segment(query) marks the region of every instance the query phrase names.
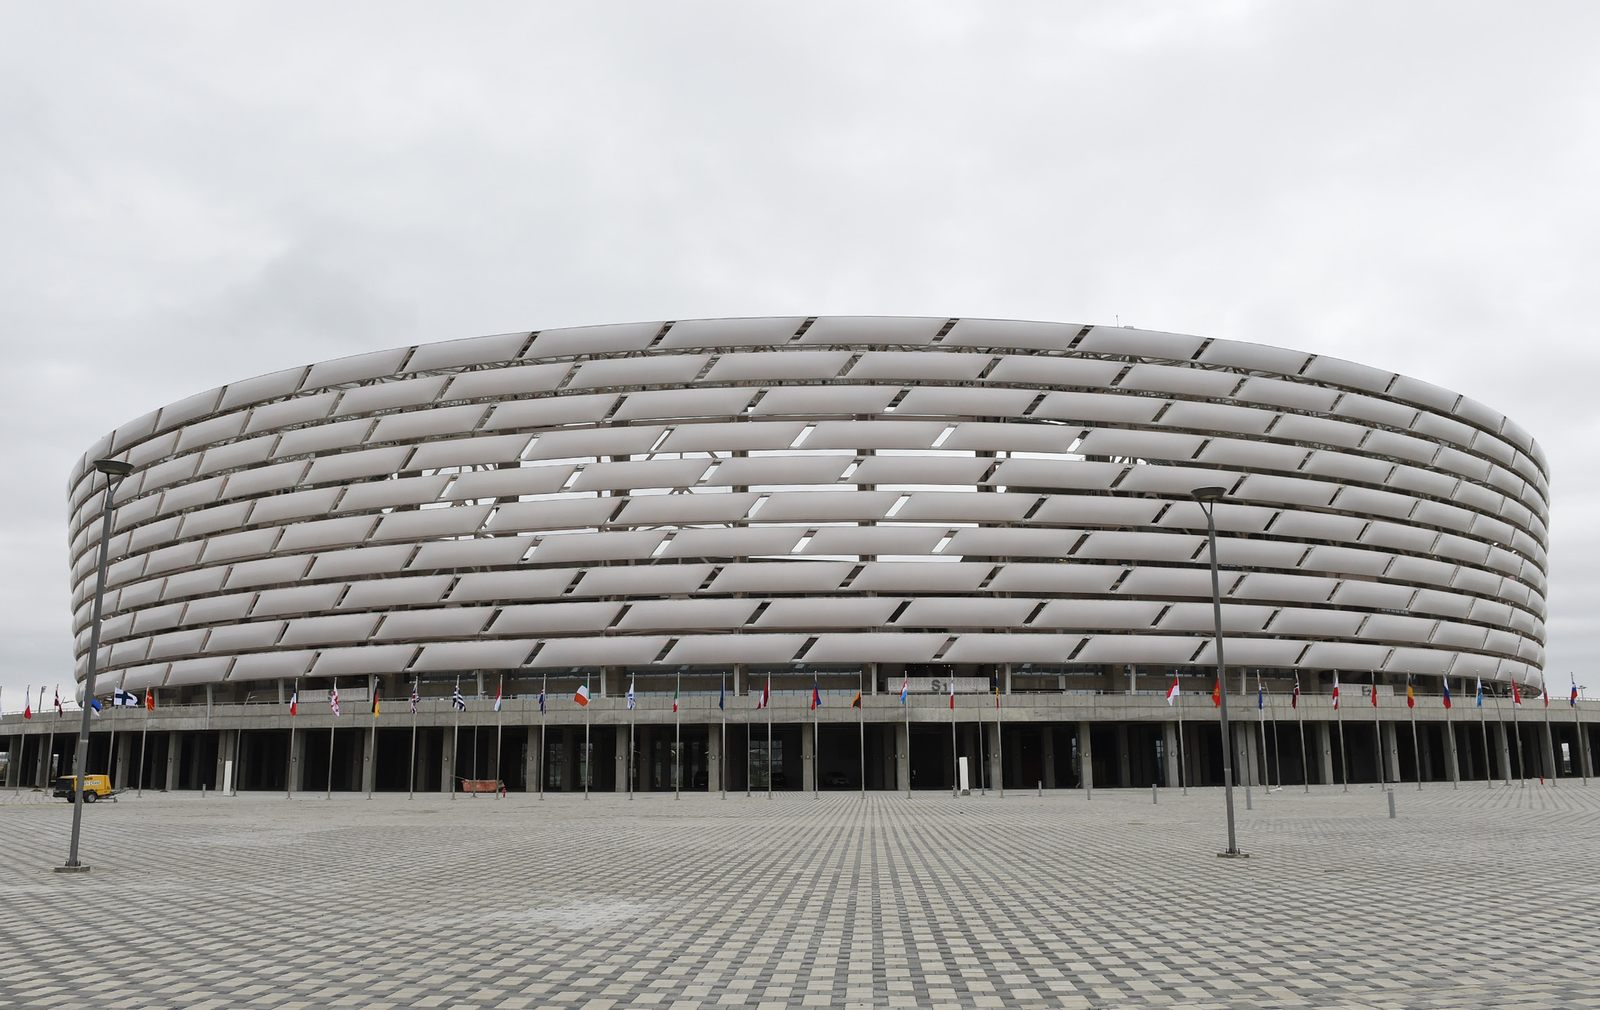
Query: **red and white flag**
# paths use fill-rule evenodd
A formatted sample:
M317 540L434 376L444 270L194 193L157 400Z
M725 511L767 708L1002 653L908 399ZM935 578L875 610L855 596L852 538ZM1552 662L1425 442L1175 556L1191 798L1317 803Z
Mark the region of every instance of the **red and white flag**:
M1175 675L1173 680L1166 694L1166 700L1169 706L1174 704L1176 698L1180 693L1179 678Z
M33 712L31 704L31 685L28 685L25 692L25 707L22 715L25 720L30 720L33 716Z
M1512 688L1512 698L1514 707L1520 707L1522 703L1522 698L1520 692L1520 688L1513 677L1511 684Z
M59 716L64 714L64 708L59 693L59 687L56 687L54 694L54 706Z
M585 683L578 686L575 693L574 699L577 704L581 706L588 706L590 698L589 684Z
M1335 710L1339 710L1340 698L1340 687L1337 673L1335 672L1331 695L1332 702L1332 706Z
M949 707L951 711L955 711L955 685L953 677L949 682Z
M336 717L341 715L340 701L336 683L336 681L331 690L329 698L329 703L332 714Z
M289 702L289 713L292 718L297 715L298 707L298 690L296 685L292 690Z
M767 707L770 702L770 675L766 680L763 688L758 696L758 702L756 708L759 710Z

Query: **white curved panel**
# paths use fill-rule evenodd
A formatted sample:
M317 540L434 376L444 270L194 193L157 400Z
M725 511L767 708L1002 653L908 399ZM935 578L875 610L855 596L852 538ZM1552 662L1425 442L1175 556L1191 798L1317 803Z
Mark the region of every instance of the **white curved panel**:
M316 484L347 481L358 478L385 476L400 472L414 451L407 447L390 447L343 453L314 460L306 472L303 483ZM228 492L233 493L232 480Z
M284 634L279 643L285 646L351 643L365 641L370 637L379 620L376 614L351 614L301 618L288 621Z
M1022 415L1037 396L1033 390L998 388L933 386L912 388L896 407L896 414L909 415L927 414L940 416L1001 417L1011 418ZM1007 428L1017 427L1008 423Z
M464 373L451 379L441 398L446 400L512 397L551 392L556 389L572 369L566 362L523 365Z
M538 668L619 665L640 665L652 662L665 646L668 640L665 636L627 636L616 637L554 640L547 642L528 665Z
M381 579L354 583L337 604L341 610L380 609L397 606L438 604L455 581L448 575L436 575Z
M1204 641L1190 636L1136 635L1088 635L1085 645L1073 658L1076 662L1093 663L1137 663L1180 664L1189 663Z
M736 629L742 627L759 604L759 601L734 599L674 599L670 600L642 600L631 605L615 626L620 631L652 630L679 630Z
M826 598L782 599L771 601L753 626L758 629L831 628L872 628L886 625L894 611L905 601L899 598L854 596L842 598Z
M808 351L762 352L740 352L720 355L712 366L706 377L708 382L730 382L752 380L785 380L834 378L840 374L853 356L849 351Z
M954 663L1020 663L1024 662L1057 663L1066 661L1084 640L1083 636L1066 634L990 633L975 633L967 632L958 636L941 657L943 661Z
M919 663L931 662L937 651L948 640L947 634L904 633L836 633L820 635L805 655L806 662L886 662Z
M688 529L677 532L658 556L664 558L735 558L789 554L800 541L804 531L799 527L774 528Z
M805 323L804 317L753 317L742 318L685 320L674 322L658 346L665 348L688 348L754 346L774 346L788 343Z
M467 637L475 637L482 632L495 611L491 607L455 607L447 609L415 610L389 614L385 616L373 639L378 640L401 640Z
M1144 363L1133 365L1117 384L1118 388L1212 398L1227 397L1241 382L1237 374L1208 369Z
M675 595L687 595L695 593L711 574L713 566L709 564L687 563L621 567L585 569L571 596L628 596L648 598ZM554 596L558 592L547 592L539 595Z
M942 342L944 346L1025 349L1065 351L1082 328L1078 324L1008 320L961 318L955 323Z
M997 592L1085 594L1106 593L1128 570L1120 565L1026 562L1007 564L1001 567L988 587Z
M969 381L977 378L992 361L991 356L975 353L937 353L898 351L870 351L862 355L848 373L848 378L854 381L868 381L890 379Z
M1029 626L1034 629L1109 630L1130 630L1145 631L1153 628L1165 605L1161 603L1132 600L1057 600L1048 603L1032 621Z
M513 669L523 664L536 642L522 640L507 641L488 641L432 644L424 646L412 665L411 670L419 672L459 670L466 671L488 668Z
M842 343L868 345L928 345L949 320L941 317L841 316L824 316L816 319L799 340L803 344L819 344Z
M524 357L543 358L623 352L641 350L650 345L660 332L664 324L653 322L642 322L552 329L539 332Z
M497 436L480 436L428 443L418 446L411 456L408 468L414 470L430 470L457 467L510 464L518 461L529 440L526 435L501 435Z
M720 494L693 493L681 494L650 495L629 500L615 521L618 526L703 524L732 522L743 518L760 496L754 493L728 493Z
M665 429L660 426L630 426L617 428L604 428L547 432L536 437L525 455L531 459L550 459L579 457L624 456L648 452L660 438Z
M483 428L487 430L516 429L537 429L573 424L592 424L601 422L622 398L614 393L603 393L540 398L496 404Z
M947 597L936 597L913 600L894 622L895 626L907 628L944 629L981 628L1004 629L1021 626L1040 601L1027 599L1011 599Z
M473 431L486 416L489 408L483 405L470 404L451 407L409 411L379 418L370 437L371 441L382 442L421 439Z
M577 561L609 561L648 558L665 537L664 533L657 531L630 531L624 532L558 534L543 538L529 560L536 564L562 564Z
M786 386L768 390L750 409L751 414L757 416L792 415L821 415L881 414L902 390L897 386L845 385L823 385L819 386Z
M949 563L873 561L865 565L860 573L850 583L848 588L855 591L878 592L976 592L982 582L995 567L987 563L953 562Z
M749 593L772 592L792 593L809 592L827 592L837 590L855 565L850 562L801 561L755 562L729 564L716 575L708 589L712 593Z
M290 650L237 656L227 679L232 682L280 679L291 679L302 676L308 671L316 654L313 650Z
M722 665L736 663L782 663L791 661L809 636L797 634L722 634L718 635L689 635L678 638L664 660L667 665L682 664Z
M350 388L340 395L332 416L361 414L431 403L439 396L447 381L445 377L423 377Z
M706 355L690 354L589 360L578 365L568 383L568 388L577 389L648 385L678 385L691 382L700 374L709 359Z
M878 525L823 527L798 552L807 555L932 555L937 545L945 537L945 529L940 527Z
M577 492L621 490L639 488L684 488L693 485L709 465L705 459L656 459L618 462L603 462L589 464L582 469L570 490Z
M570 569L529 569L500 572L469 572L461 575L449 598L452 603L492 600L534 600L558 597L572 582L576 572ZM629 569L615 569L623 573Z
M747 388L690 388L686 389L651 390L627 394L611 419L614 423L642 419L690 419L704 417L737 417L743 414L755 391Z
M446 341L418 346L406 364L407 370L413 372L478 365L513 360L532 336L527 331Z
M418 650L413 644L398 645L371 645L355 647L321 649L312 667L311 676L330 677L377 673L382 675L405 672Z

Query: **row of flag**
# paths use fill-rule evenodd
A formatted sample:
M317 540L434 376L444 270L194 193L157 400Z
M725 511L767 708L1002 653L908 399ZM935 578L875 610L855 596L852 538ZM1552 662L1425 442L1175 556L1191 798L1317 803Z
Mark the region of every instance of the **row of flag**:
M140 707L141 700L138 694L118 688L112 695L112 702L115 707ZM25 720L31 720L36 711L31 701L32 689L30 684L25 690L25 705L22 715ZM155 693L153 688L147 688L142 701L143 707L152 712L156 707ZM58 716L65 714L65 706L57 686L54 693L53 705ZM104 705L99 698L89 698L90 709L97 713L103 710ZM39 692L38 712L44 712L44 697L45 687L40 687Z
M1407 675L1406 700L1408 708L1416 708L1415 676ZM1171 706L1181 693L1179 677L1175 674L1166 694L1166 702ZM1332 706L1336 711L1340 708L1340 685L1338 674L1335 672L1330 694ZM1442 689L1441 700L1445 710L1454 706L1447 676L1441 680ZM1290 699L1292 708L1297 708L1301 695L1300 677L1296 674ZM1219 677L1215 682L1211 694L1214 707L1221 707L1222 685ZM1521 707L1522 697L1518 683L1513 679L1511 683L1512 701L1513 707ZM1482 708L1484 699L1484 688L1480 677L1476 679L1475 705ZM1570 707L1575 707L1579 696L1579 690L1573 675L1568 701ZM1265 708L1265 693L1261 680L1257 677L1257 709ZM1375 709L1378 705L1375 674L1373 688L1369 695L1370 703ZM1550 702L1550 691L1542 692L1544 706L1548 709Z

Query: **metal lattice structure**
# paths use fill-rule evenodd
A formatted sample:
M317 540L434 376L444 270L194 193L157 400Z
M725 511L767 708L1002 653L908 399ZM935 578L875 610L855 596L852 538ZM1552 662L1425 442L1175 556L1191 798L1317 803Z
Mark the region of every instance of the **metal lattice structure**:
M100 664L103 690L333 676L559 668L893 663L1202 666L1214 663L1205 518L1188 493L1202 484L1229 488L1216 513L1229 663L1263 668L1528 680L1543 667L1548 491L1546 460L1533 438L1510 420L1465 397L1415 379L1338 359L1254 344L1106 326L943 318L784 317L660 322L515 333L393 349L284 370L197 394L125 424L86 452L69 481L74 624L82 679L101 498L87 460L110 455L135 465L118 495Z

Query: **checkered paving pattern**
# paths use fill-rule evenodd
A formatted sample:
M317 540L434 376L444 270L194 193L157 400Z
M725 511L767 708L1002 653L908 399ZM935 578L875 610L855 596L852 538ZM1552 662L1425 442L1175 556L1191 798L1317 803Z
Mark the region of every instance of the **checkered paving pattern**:
M1600 822L1600 786L1400 787L1395 821L1378 789L1255 792L1253 811L1237 793L1243 861L1217 859L1224 832L1220 791L1110 792L952 798L947 795L706 796L443 798L142 797L86 809L83 850L92 874L52 875L65 850L71 808L30 795L0 798L0 1007L801 1007L1600 1007L1600 957L1590 940L1600 893L1589 863Z

